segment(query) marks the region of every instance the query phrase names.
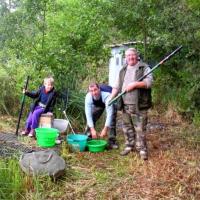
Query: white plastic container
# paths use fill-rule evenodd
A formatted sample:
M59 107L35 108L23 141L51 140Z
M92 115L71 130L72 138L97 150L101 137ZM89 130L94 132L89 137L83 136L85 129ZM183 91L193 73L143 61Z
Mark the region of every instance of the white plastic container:
M53 128L54 128L58 129L60 133L62 133L66 131L68 127L69 123L69 121L64 119L54 119L53 122Z

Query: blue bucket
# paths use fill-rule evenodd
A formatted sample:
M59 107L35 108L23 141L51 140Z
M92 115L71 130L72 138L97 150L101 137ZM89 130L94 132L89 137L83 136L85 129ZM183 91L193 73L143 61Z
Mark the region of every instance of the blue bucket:
M69 134L66 139L67 139L68 144L72 145L73 149L78 150L81 152L83 152L84 151L87 144L88 135L87 137L87 135L77 134Z

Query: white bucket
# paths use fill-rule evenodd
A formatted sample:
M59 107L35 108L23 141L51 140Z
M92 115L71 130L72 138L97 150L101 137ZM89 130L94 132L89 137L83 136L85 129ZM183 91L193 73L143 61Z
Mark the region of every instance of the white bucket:
M60 133L62 133L66 131L69 124L69 121L64 119L54 119L53 122L53 128L54 128L58 129Z

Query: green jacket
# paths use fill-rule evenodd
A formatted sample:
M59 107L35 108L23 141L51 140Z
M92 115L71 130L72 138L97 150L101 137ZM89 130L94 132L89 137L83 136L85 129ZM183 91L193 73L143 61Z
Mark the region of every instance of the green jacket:
M139 110L149 109L152 105L151 89L140 88L139 90L138 88L138 106ZM147 66L148 68L148 65L146 63L140 62L138 69L136 72L136 80L137 80L144 75L144 71ZM119 92L122 92L122 86L124 81L125 73L126 75L127 66L126 66L122 68L119 73ZM118 103L118 108L120 111L123 107L123 102L122 97Z

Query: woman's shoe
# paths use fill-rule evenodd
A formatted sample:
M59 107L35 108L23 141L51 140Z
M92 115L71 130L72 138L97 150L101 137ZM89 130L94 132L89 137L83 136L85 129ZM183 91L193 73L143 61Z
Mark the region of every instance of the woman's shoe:
M31 129L30 133L27 135L30 137L34 137L35 135L35 130L33 129Z
M26 129L22 131L21 134L23 136L28 135L30 131L29 129Z

